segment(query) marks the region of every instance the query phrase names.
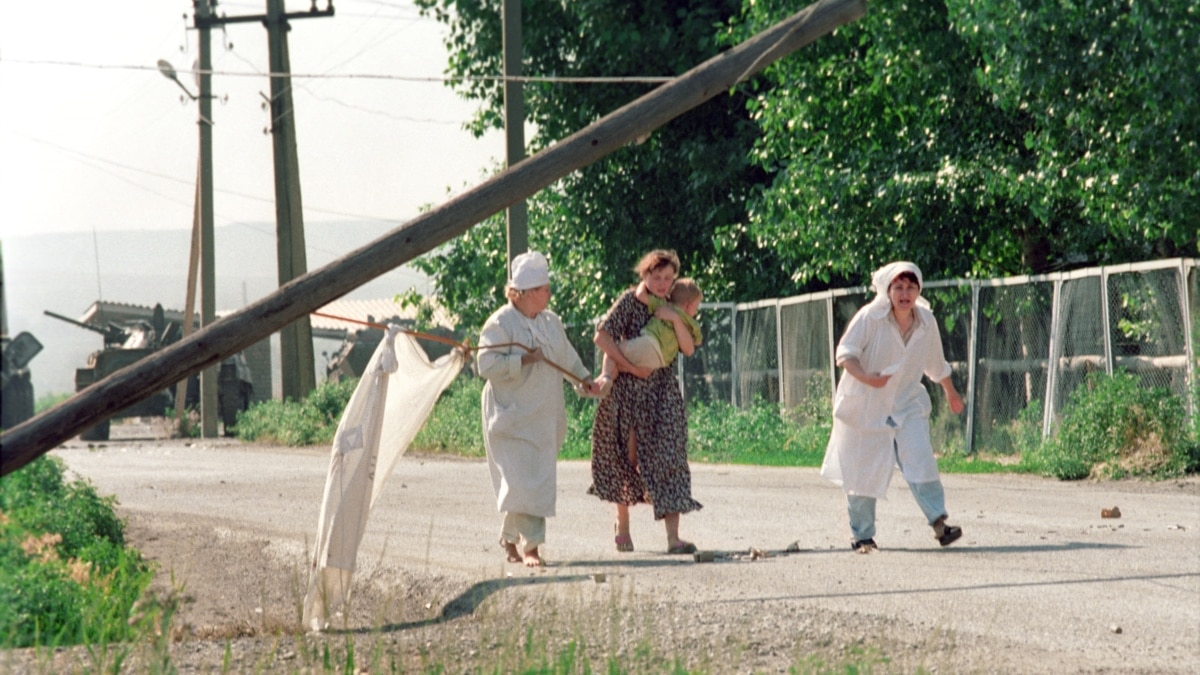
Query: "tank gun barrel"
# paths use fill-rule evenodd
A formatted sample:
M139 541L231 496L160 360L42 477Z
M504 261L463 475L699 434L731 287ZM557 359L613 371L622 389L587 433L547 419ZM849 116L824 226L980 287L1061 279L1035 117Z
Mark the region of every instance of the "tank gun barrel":
M104 336L106 344L118 344L123 343L128 336L127 331L111 324L107 328L102 328L73 319L49 310L44 310L44 314L90 331L98 333Z

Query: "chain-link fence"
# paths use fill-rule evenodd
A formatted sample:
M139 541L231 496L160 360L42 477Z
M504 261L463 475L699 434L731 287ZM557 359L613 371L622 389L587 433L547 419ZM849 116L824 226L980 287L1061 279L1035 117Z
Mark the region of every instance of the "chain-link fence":
M968 406L963 418L942 414L945 400L940 387L926 382L934 402L935 432L942 447L1010 452L1030 438L1050 434L1070 397L1090 372L1124 369L1137 375L1147 387L1164 387L1187 400L1188 411L1195 412L1198 370L1196 336L1200 334L1200 260L1174 259L1045 275L987 280L928 281L922 290L940 324L946 356L952 366L954 382ZM837 342L855 311L870 299L869 288L861 287L751 303L704 303L700 317L705 341L692 357L676 360L684 396L689 400L726 401L742 408L758 400L795 408L819 396L830 402L839 372L832 361Z

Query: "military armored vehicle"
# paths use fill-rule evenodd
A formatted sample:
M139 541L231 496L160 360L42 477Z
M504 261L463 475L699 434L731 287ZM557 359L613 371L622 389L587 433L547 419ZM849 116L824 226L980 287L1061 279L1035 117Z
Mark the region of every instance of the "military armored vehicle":
M9 335L2 252L0 255L0 429L9 429L34 416L35 400L31 376L28 364L42 349L42 344L30 333L23 331L13 337Z
M86 366L75 370L75 391L80 391L113 373L179 340L183 332L177 324L165 320L162 304L156 304L150 321L129 321L121 325L111 322L102 328L46 310L47 315L104 336L104 347L90 354ZM243 355L238 354L223 361L218 372L218 404L225 435L233 435L238 412L246 410L249 406L253 389L249 368ZM172 415L175 405L175 388L171 387L146 398L115 414L113 418ZM81 432L80 438L84 440L109 440L110 420L105 420ZM193 375L188 382L185 406L191 408L199 406L199 376Z
M369 327L346 333L346 337L336 352L329 358L326 370L326 379L332 382L336 382L360 377L384 336L384 330Z
M0 352L2 352L2 367L0 373L0 428L7 429L14 427L33 416L35 402L30 370L27 365L42 348L41 343L29 333L24 331L10 339L6 333L0 333Z
M382 329L367 327L352 332L348 331L341 345L332 355L326 354L327 359L326 376L327 380L334 382L361 377L367 364L383 339L385 333ZM421 344L430 360L435 360L450 351L451 347L440 342L422 341ZM411 331L415 323L410 319L392 318L380 323L393 323ZM461 339L448 329L440 327L427 331L435 336ZM368 322L376 323L374 317L368 316Z

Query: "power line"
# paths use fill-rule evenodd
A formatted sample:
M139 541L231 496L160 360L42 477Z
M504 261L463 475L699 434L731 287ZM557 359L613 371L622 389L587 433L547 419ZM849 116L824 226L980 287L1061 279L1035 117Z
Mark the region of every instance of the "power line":
M194 187L194 179L184 179L132 166L68 148L56 143L27 135L18 131L11 132L29 141L47 146L74 157L76 161L166 200L191 209L194 205L191 201L174 197L112 171L111 167L187 186ZM380 223L399 223L397 218L363 214L305 205L304 211L351 218ZM274 204L274 198L226 189L216 189L219 194L269 204ZM220 216L232 225L240 222L228 216Z
M364 73L322 74L245 72L221 70L207 70L192 69L178 71L179 74L212 75L235 77L290 77L294 79L369 80L440 83L475 82L553 83L560 84L666 83L676 78L670 76L569 77L547 76L523 76L515 77L493 76L412 76ZM158 71L157 66L118 64L100 64L77 61L15 59L5 58L0 63L85 68L104 70L139 70Z

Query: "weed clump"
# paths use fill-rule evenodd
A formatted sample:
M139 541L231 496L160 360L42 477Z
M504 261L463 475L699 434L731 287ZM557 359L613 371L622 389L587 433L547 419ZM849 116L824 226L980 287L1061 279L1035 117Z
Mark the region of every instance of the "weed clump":
M1110 377L1102 373L1094 373L1072 395L1054 435L1028 454L1023 461L1032 471L1062 479L1146 477L1166 478L1200 470L1200 444L1190 428L1183 401L1164 388L1143 386L1134 375L1121 370Z

